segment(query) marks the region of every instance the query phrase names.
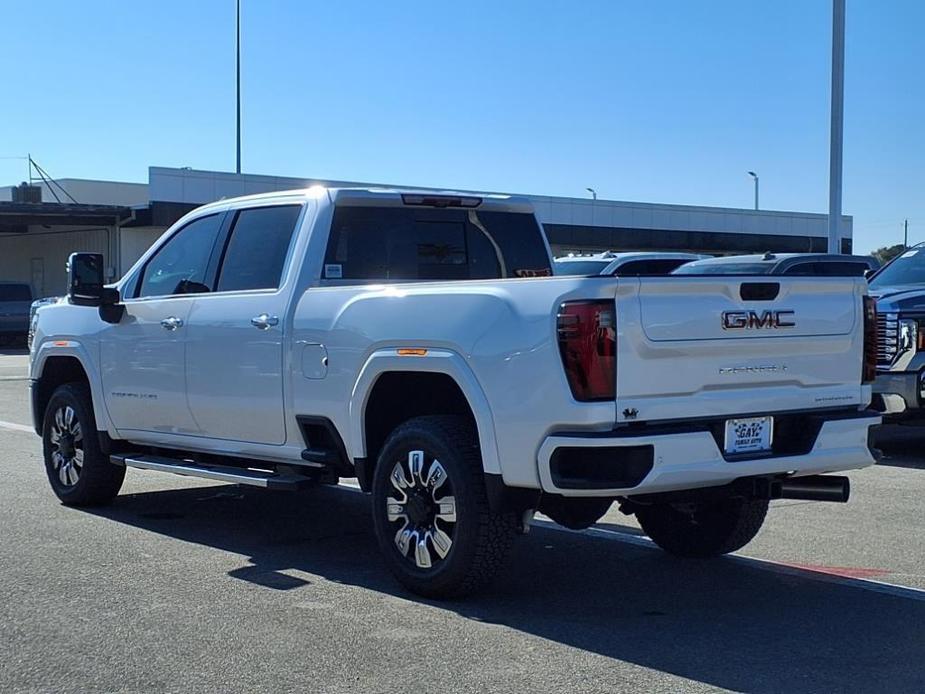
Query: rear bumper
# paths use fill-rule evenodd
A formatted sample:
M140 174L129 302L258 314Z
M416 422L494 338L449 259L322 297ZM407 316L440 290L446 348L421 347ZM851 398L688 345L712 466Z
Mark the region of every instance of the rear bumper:
M828 417L821 415L806 415L820 418L818 431L807 445L805 452L726 460L710 426L683 425L664 427L648 432L645 428L601 434L556 434L546 438L538 453L539 474L543 491L568 496L630 496L724 485L743 477L791 474L802 476L864 468L877 462L870 444L871 428L882 423L879 413L865 411ZM567 454L580 461L585 451L582 469L588 470L587 461L602 468L583 479L579 476L563 476L561 460ZM607 479L622 480L621 486L606 486Z

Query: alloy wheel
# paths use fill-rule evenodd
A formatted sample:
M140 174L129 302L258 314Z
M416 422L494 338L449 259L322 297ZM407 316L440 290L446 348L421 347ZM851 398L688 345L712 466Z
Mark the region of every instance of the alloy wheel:
M403 557L420 569L430 569L446 559L452 547L457 519L455 497L453 493L452 483L444 466L435 458L428 458L422 450L409 451L407 461L398 461L391 470L390 481L396 494L386 499L386 513L388 521L397 527L393 542Z
M78 483L84 462L84 455L83 436L81 426L74 408L69 405L63 405L55 411L54 418L49 434L52 467L62 485L72 487Z

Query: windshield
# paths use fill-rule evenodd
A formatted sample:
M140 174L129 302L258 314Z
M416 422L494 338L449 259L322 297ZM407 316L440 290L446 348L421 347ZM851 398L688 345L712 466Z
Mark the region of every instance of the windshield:
M32 302L31 290L27 284L0 284L0 301L17 301Z
M719 262L717 263L690 263L679 267L671 274L698 275L744 275L769 274L773 267L773 263L747 263Z
M556 261L554 265L554 271L556 275L598 275L612 262L609 260L604 261L594 260L588 260L586 261Z
M919 284L925 284L925 248L908 250L880 271L869 283L872 288L880 287Z

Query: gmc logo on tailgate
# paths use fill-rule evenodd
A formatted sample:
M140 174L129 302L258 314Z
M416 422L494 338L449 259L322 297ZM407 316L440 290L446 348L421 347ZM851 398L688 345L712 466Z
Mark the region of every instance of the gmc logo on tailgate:
M724 330L751 329L774 329L795 327L795 323L791 320L795 312L791 310L757 311L727 311L722 313L722 326Z

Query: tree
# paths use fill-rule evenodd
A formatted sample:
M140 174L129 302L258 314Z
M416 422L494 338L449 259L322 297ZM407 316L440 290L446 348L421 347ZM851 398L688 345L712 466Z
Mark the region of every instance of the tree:
M882 266L903 252L906 248L902 243L887 247L882 247L872 252L872 256L877 259Z

